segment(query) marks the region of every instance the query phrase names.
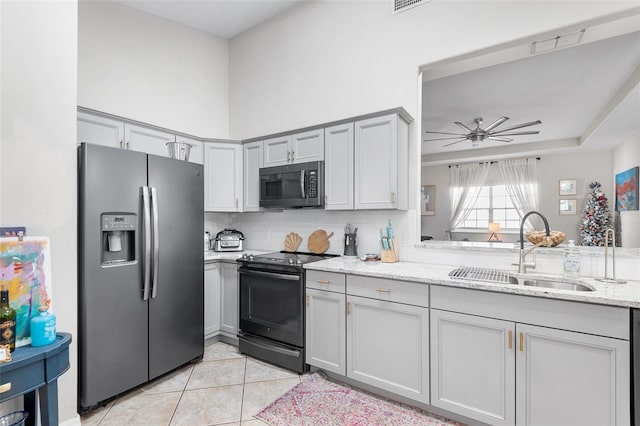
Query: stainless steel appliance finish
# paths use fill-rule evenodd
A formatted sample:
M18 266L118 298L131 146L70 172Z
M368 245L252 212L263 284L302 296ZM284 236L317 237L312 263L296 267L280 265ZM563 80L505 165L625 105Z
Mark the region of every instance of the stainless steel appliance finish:
M82 143L78 149L79 161L79 238L78 242L79 270L78 297L79 361L78 404L81 411L86 411L115 396L203 356L204 348L204 254L201 241L203 233L203 170L201 165L158 156ZM117 223L124 223L121 235L128 236L132 249L126 253L120 246L104 245L103 234L112 232ZM107 258L101 255L106 251L112 254ZM113 224L105 228L103 220Z
M238 261L240 310L239 327L239 348L241 352L303 374L307 369L305 358L305 274L303 264L328 258L336 255L318 255L307 253L280 252L256 256L244 254Z
M241 232L234 229L227 228L217 233L215 238L213 241L213 250L218 252L237 251L243 251L243 246L244 236Z
M260 185L260 207L273 208L287 208L320 207L324 206L325 193L324 188L324 161L312 162L269 167L259 169Z
M631 340L632 352L631 356L632 362L632 368L631 387L632 399L631 403L632 411L631 415L632 419L631 424L640 425L640 309L631 309Z

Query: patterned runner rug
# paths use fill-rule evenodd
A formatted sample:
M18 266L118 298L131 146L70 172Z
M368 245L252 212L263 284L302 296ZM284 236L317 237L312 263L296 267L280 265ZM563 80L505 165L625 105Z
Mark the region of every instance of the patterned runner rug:
M396 426L405 426L409 425L422 426L465 426L458 422L451 421L419 409L382 398L352 387L334 382L322 373L315 373L306 377L303 381L260 412L256 417L272 426Z

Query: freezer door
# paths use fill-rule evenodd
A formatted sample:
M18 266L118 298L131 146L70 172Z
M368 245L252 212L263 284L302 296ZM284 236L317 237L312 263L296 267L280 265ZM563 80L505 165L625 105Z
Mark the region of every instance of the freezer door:
M145 154L83 143L78 149L79 159L78 201L79 224L78 247L79 269L78 290L79 406L85 409L147 381L148 377L148 303L143 300L142 271L143 260L142 256L141 189L147 183ZM121 264L102 265L101 252L103 243L101 215L105 213L128 213L136 222L133 254L134 260Z
M202 356L204 351L204 253L202 249L202 237L204 230L204 194L202 165L148 154L148 180L152 193L151 199L153 228L154 258L149 309L149 370L150 380Z

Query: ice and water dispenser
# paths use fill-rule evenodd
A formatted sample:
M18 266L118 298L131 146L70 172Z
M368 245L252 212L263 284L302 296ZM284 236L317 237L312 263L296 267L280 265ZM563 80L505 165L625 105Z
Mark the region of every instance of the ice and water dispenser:
M129 263L135 261L135 245L137 216L133 213L103 213L101 216L101 227L102 231L101 246L101 265L112 265Z

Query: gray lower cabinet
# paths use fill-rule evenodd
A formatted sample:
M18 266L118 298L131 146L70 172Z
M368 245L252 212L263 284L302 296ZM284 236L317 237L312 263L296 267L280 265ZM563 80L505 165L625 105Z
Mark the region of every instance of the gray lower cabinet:
M494 425L513 425L515 420L515 350L514 342L515 328L512 322L452 312L431 309L431 405Z
M576 425L621 426L630 424L629 387L629 341L529 325L517 324L518 348L516 355L516 425Z
M346 341L345 294L328 291L306 288L306 362L310 365L342 375L346 375Z
M235 262L231 263L227 261L217 261L205 263L205 274L204 278L205 294L205 339L210 337L221 336L226 337L225 341L229 343L233 343L237 341L238 324L238 289L237 268Z
M428 363L429 315L428 308L349 295L347 299L347 377L423 403L429 403Z
M494 425L599 425L630 425L630 382L628 327L628 310L618 308L474 291L433 286L431 304L431 405ZM450 310L464 310L464 314Z
M213 263L206 263L204 271L204 323L204 331L205 339L218 335L220 328L220 272L219 263L215 262Z
M239 307L238 282L237 267L235 262L231 263L221 262L221 298L220 321L220 332L233 339L237 339L239 315Z

